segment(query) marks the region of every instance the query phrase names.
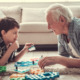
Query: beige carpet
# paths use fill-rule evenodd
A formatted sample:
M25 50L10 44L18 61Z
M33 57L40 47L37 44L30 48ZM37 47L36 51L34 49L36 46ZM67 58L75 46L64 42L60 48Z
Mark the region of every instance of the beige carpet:
M80 68L67 68L61 65L57 64L55 65L54 65L46 67L45 66L45 70L44 68L45 72L51 71L55 72L59 72L61 74L80 74ZM30 52L24 55L20 61L25 61L31 59L29 58L40 57L41 55L48 56L52 56L50 55L54 56L56 55L60 56L56 53L58 52L49 51L45 52L47 51L41 52L42 51L38 52ZM15 63L11 63L5 66L7 66L7 72L5 73L1 73L0 75L9 75L13 73L17 73L13 70L15 69L14 64ZM37 68L39 67L37 66L33 66Z

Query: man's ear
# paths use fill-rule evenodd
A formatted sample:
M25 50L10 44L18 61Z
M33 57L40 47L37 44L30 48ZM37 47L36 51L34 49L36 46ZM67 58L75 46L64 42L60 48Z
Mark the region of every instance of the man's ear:
M64 16L60 16L59 21L62 23L66 22L66 20Z
M5 33L5 30L2 30L1 33L2 36L5 35L6 31Z

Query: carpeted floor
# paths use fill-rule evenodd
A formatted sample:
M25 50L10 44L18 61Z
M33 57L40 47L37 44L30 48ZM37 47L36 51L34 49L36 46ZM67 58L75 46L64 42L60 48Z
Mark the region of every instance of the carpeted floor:
M45 66L45 70L44 68L45 72L50 71L59 72L60 74L60 78L56 79L59 80L79 80L80 78L79 74L80 76L80 68L67 68L61 65L57 64L55 65L54 65L46 67ZM45 56L43 57L48 56L59 56L57 52L58 51L35 51L33 52L29 52L24 55L20 60L21 61L26 61L32 58L40 58L41 56ZM14 65L14 63L9 64L7 66L7 70L8 72L11 71L13 72L15 68ZM9 77L7 73L5 77L4 75L2 78L2 80L9 80ZM39 66L34 66L37 67ZM12 73L11 72L11 74L12 74ZM69 77L69 78L68 79L68 77Z

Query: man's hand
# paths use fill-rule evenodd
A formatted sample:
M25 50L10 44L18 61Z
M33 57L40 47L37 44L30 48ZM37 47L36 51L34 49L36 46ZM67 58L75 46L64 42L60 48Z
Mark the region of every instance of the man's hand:
M19 48L19 44L18 41L14 41L16 42L13 42L9 48L13 51Z
M45 57L41 59L40 59L38 63L38 64L40 68L44 68L46 66L53 65L51 64L56 64L56 60L55 57Z

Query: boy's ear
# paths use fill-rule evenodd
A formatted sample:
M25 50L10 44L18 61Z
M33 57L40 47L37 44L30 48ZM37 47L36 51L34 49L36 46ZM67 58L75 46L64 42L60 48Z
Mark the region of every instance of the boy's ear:
M5 33L5 30L2 30L1 32L2 36L5 35L6 31Z

